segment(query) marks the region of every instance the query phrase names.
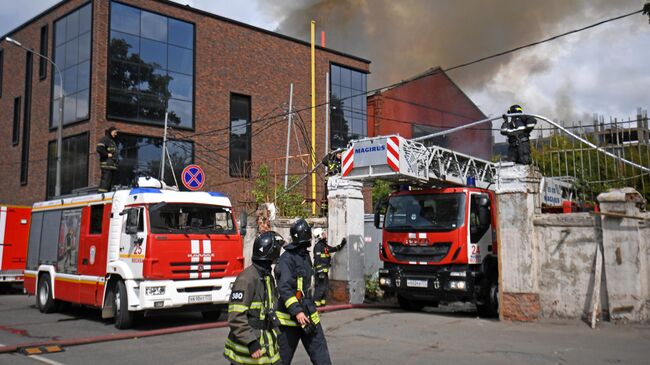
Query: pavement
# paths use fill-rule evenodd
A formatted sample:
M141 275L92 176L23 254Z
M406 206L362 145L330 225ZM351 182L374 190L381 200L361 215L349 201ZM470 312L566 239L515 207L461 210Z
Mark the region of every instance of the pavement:
M407 312L391 308L371 308L349 309L321 314L333 364L473 364L648 364L650 357L650 324L627 324L599 323L599 329L593 330L581 321L542 321L534 323L502 322L477 318L470 308L426 308L424 312ZM0 354L0 364L48 364L55 365L90 364L94 365L111 364L229 364L221 355L228 328L196 329L221 325L204 321L198 313L175 313L143 318L134 330L118 331L110 322L101 320L99 310L71 307L62 313L42 314L34 307L34 298L21 295L1 295L0 300L0 344L11 345L20 343L90 338L129 334L135 335L154 331L170 333L149 337L139 337L107 342L96 342L74 346L64 346L64 352L29 357L15 352ZM309 364L308 355L299 347L293 364Z

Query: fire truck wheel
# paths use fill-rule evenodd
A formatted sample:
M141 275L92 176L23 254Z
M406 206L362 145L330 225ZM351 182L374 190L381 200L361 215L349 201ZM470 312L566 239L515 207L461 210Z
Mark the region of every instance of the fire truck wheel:
M421 311L424 305L420 302L413 300L408 299L398 295L398 301L399 305L403 310L410 311Z
M115 327L119 329L126 329L131 328L134 318L133 312L128 310L128 296L127 292L126 287L123 281L119 280L114 287L114 292L113 299L114 297L115 319Z
M52 295L51 280L49 274L44 274L39 278L38 288L38 292L36 296L37 306L41 313L50 313L55 312L58 306L58 302L54 300Z
M209 311L202 311L202 316L205 320L212 321L217 321L219 318L221 314L221 311L219 310L213 310Z
M477 305L477 309L479 316L483 317L494 318L498 317L499 313L498 292L498 283L494 281L490 284L490 289L487 297L483 305Z

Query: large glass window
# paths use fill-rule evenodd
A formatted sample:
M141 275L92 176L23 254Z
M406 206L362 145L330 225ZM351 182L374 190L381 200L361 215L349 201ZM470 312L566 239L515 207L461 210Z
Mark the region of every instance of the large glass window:
M82 134L64 138L62 145L61 176L61 195L70 194L72 190L88 186L88 154L89 148L88 143L88 133ZM56 140L49 142L48 148L47 194L47 198L51 198L55 194L57 144Z
M63 117L63 125L87 119L89 115L91 44L92 5L90 3L54 22L54 37L55 41L54 60L63 75L63 86L58 76L53 77L53 87L52 116L50 124L52 128L58 126L60 117L59 108L61 87L64 94Z
M193 128L193 107L194 25L119 3L111 2L110 59L108 69L109 85L108 116L132 121L164 125L165 112L168 112L168 123L173 126Z
M332 149L347 147L348 141L367 136L367 100L366 96L367 86L367 78L365 73L344 67L332 64L330 69L330 144Z
M399 195L394 196L389 199L384 228L391 231L448 231L453 230L463 225L465 214L465 195L462 193L454 193L452 194L421 194Z
M160 174L160 167L162 147L162 139L153 137L124 134L119 134L116 141L118 148L119 164L118 169L113 181L115 185L133 186L134 180L140 176L150 176L158 178ZM193 163L193 144L190 142L174 140L168 140L167 145L171 162L174 167L174 173L180 185L179 189L186 190L180 181L182 169L186 166ZM165 170L165 183L171 186L175 185L169 162L166 157Z
M222 234L235 234L234 221L230 208L200 204L172 203L162 203L154 205L150 209L150 223L152 233L197 233L195 232Z
M230 176L237 177L245 177L250 176L250 163L246 163L251 160L252 153L251 148L251 100L250 96L231 94L230 109L230 143L229 164Z

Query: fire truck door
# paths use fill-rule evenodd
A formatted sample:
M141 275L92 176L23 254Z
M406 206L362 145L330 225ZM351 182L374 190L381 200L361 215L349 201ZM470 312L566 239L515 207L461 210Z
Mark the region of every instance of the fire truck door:
M126 262L131 269L134 277L142 277L143 263L145 257L146 239L146 231L145 216L143 207L130 208L125 210L123 216L123 224L122 237L120 245L120 259Z
M469 224L468 240L469 244L468 251L468 263L473 264L482 263L484 257L492 253L492 232L493 228L491 224L490 199L487 194L477 193L472 193L470 201Z
M109 206L102 204L98 205L94 205L84 208L82 220L82 236L80 241L79 258L78 266L81 277L80 294L80 303L96 306L99 304L98 291L103 291L103 282L98 281L105 276L106 270L106 251L108 231L108 219L104 220L105 214L110 214Z

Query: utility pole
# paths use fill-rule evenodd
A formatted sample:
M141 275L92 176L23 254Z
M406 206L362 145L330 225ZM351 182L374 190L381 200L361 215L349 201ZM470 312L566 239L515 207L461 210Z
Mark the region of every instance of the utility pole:
M290 138L292 119L292 105L293 87L293 83L291 83L290 86L289 107L287 136L286 149L285 173L284 182L284 190L287 191L288 179L289 158L290 146Z
M58 111L59 115L59 120L57 126L57 143L56 162L55 185L55 196L61 196L61 174L62 152L62 140L63 118L64 93L62 73L55 62L46 56L24 46L19 42L9 37L5 37L6 41L44 59L51 64L52 64L60 80L59 94L60 98Z
M316 127L316 91L315 68L315 21L311 20L311 25L311 96L311 158L312 192L311 196L312 200L312 215L316 215L316 175L315 170L316 162L315 158L316 142L316 135L315 131Z

